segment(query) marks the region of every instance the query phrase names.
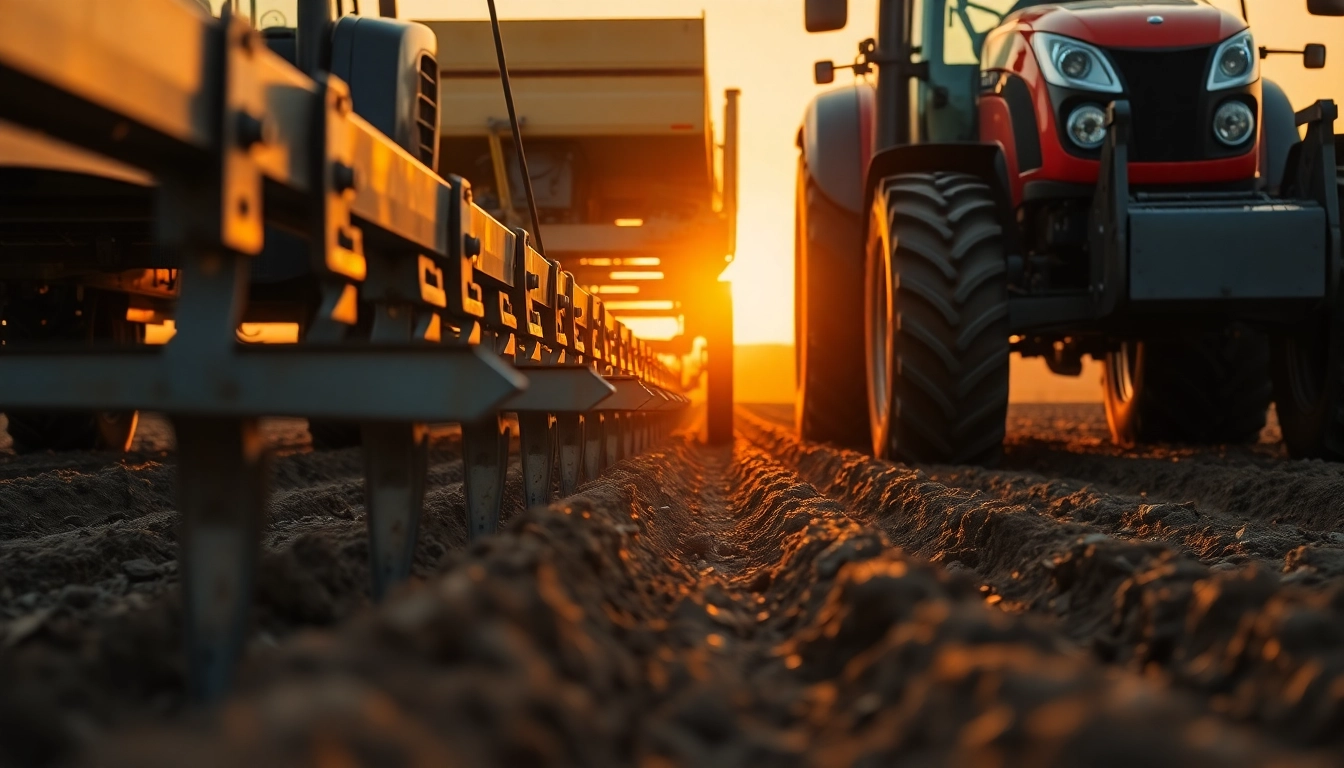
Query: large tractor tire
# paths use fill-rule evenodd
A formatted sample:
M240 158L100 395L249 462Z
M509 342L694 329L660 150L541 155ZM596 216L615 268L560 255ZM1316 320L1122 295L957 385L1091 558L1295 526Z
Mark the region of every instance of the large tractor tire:
M126 300L120 295L85 290L83 300L76 297L76 289L69 286L51 286L40 292L25 292L11 299L5 310L5 342L16 347L41 343L70 343L136 345L144 342L144 326L126 320ZM132 443L138 423L138 412L46 411L11 411L6 413L7 429L16 452L98 450L127 451Z
M1273 355L1273 396L1284 443L1290 455L1296 458L1312 458L1338 462L1344 461L1344 351L1340 348L1344 334L1336 317L1333 330L1323 321L1319 327L1281 336L1275 340Z
M826 197L809 176L806 166L800 162L797 183L795 238L795 302L796 426L801 439L866 450L870 444L866 406L863 339L858 331L862 321L863 262L862 221Z
M1103 369L1103 391L1106 414L1114 442L1127 447L1146 442L1242 443L1255 441L1264 426L1271 396L1269 343L1263 335L1233 330L1178 338L1126 343L1107 355Z
M916 463L993 465L1001 458L1007 413L1010 354L1006 255L996 197L980 178L960 173L902 174L883 181L871 208L865 266L865 323L869 418L875 455Z
M362 446L361 428L358 422L343 421L324 419L308 419L308 426L312 448L316 450L336 450Z
M1290 455L1297 458L1344 462L1344 305L1344 298L1337 291L1323 315L1304 327L1296 328L1275 338L1272 364L1274 401L1284 443ZM1344 137L1337 134L1334 139L1339 217L1344 221ZM1285 180L1284 197L1304 197L1305 181L1299 181L1291 170Z
M707 421L707 443L712 444L732 443L734 426L734 338L731 282L717 282L711 289L718 293L718 309L708 340Z

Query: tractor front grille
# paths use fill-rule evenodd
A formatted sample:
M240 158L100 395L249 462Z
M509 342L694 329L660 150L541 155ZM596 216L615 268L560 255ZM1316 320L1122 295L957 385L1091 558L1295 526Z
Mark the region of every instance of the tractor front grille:
M1132 142L1130 160L1136 162L1175 162L1207 159L1210 125L1205 118L1206 88L1212 46L1192 49L1174 50L1139 49L1135 50L1111 49L1109 53L1123 81L1132 111Z

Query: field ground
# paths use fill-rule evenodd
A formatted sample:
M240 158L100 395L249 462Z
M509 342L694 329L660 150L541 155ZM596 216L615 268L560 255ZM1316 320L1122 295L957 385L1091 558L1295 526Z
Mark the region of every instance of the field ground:
M236 695L213 712L183 706L170 433L152 418L132 455L4 456L0 471L0 765L594 765L690 766L965 765L1214 766L1344 764L1344 467L1284 459L1271 425L1258 445L1208 449L1163 445L1130 452L1110 447L1099 405L1013 406L1003 469L895 465L793 439L783 405L743 406L735 445L709 449L684 436L629 461L550 508L510 508L501 534L466 548L457 435L437 434L414 582L379 607L369 603L359 450L311 452L301 422L271 422L275 476L250 647Z

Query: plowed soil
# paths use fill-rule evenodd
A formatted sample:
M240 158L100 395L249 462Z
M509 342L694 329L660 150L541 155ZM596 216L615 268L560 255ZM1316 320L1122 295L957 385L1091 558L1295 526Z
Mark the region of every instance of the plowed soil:
M456 436L436 435L415 580L379 606L368 602L360 451L311 452L301 423L271 423L275 479L249 651L234 695L211 711L187 706L182 691L171 436L161 423L150 424L131 455L0 456L0 765L343 765L830 766L835 765L1120 766L1344 765L1344 466L1285 460L1269 427L1260 445L1209 449L1161 446L1126 452L1109 446L1099 406L1024 406L1013 409L1005 468L909 467L795 440L784 408L740 408L737 444L713 449L681 435L547 508L508 507L502 533L467 548ZM509 497L520 497L515 467Z

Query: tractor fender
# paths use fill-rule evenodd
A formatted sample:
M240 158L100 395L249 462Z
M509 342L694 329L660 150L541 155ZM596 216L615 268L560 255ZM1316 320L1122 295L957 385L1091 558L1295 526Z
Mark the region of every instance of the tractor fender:
M864 213L864 177L872 151L872 137L874 89L865 83L829 91L818 95L808 105L797 140L807 172L821 192L840 208L860 216Z
M1003 228L1004 242L1009 253L1021 253L1015 210L1012 202L1006 162L1002 149L997 143L946 143L909 145L890 148L874 154L868 165L863 200L864 210L870 209L878 187L884 179L896 175L914 173L957 172L979 177L991 188L997 201L998 214ZM865 229L869 219L863 218Z
M1280 189L1285 175L1289 151L1300 140L1293 107L1283 89L1271 80L1265 79L1262 84L1262 116L1261 173L1268 191L1275 193Z

